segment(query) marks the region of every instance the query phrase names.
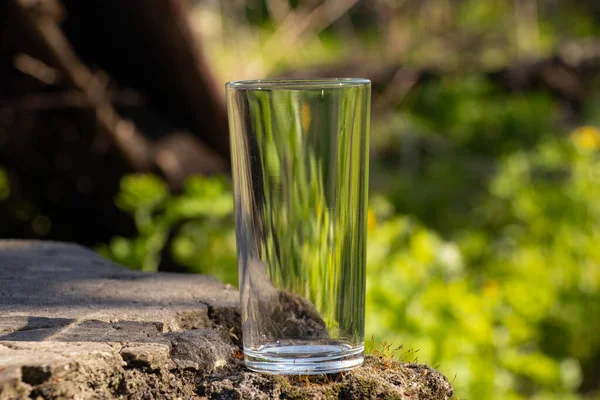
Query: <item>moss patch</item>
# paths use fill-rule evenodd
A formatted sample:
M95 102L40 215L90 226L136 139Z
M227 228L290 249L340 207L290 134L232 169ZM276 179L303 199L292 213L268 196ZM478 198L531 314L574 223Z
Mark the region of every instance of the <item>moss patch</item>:
M453 394L452 386L442 374L423 364L405 363L374 356L367 356L363 366L347 373L311 376L284 376L266 375L248 371L240 360L235 360L232 365L215 373L199 382L198 394L209 399L288 399L292 400L309 399L359 399L372 398L413 400L417 399L446 400L451 398Z

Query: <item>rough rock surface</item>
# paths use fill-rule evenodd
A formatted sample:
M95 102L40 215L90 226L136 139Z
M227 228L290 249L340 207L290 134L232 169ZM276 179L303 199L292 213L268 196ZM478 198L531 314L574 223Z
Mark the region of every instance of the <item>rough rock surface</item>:
M423 365L406 364L375 357L368 358L365 366L350 373L308 378L268 376L250 372L243 367L239 338L238 291L208 276L173 274L149 274L128 270L105 260L91 251L75 245L45 242L0 241L0 399L101 399L124 398L241 399L362 398L449 399L453 391L445 377Z

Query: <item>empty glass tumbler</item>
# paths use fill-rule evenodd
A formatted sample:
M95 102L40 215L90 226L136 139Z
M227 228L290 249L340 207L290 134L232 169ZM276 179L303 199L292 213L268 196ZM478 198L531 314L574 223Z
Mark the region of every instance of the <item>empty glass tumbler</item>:
M245 362L250 370L282 374L315 374L341 372L359 366L364 359L365 273L370 107L370 81L363 79L322 79L316 80L264 80L231 82L226 85L231 142L236 214L236 226L243 339Z

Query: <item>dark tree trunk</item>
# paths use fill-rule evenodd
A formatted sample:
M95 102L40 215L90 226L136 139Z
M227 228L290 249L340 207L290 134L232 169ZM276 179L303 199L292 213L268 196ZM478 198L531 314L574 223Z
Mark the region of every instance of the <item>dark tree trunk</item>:
M134 235L134 227L130 218L116 208L113 201L123 174L135 172L154 172L164 177L173 189L178 189L187 175L196 174L228 173L228 145L225 112L222 99L189 31L180 0L155 0L147 2L132 0L83 1L77 0L42 0L35 2L20 0L2 0L0 4L0 166L8 171L11 183L11 196L0 204L0 237L38 237L79 242L88 245L105 242L115 235Z

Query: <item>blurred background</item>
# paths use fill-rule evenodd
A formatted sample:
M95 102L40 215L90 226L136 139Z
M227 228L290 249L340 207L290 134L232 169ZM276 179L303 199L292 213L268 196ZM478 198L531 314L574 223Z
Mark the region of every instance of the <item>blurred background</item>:
M440 369L452 381L459 399L600 399L600 3L594 0L157 0L142 2L133 0L7 0L0 4L0 237L66 240L81 243L116 261L137 269L210 273L237 285L227 129L223 84L229 80L274 77L366 77L373 81L367 295L367 340L369 349L390 353L409 361L417 359Z

